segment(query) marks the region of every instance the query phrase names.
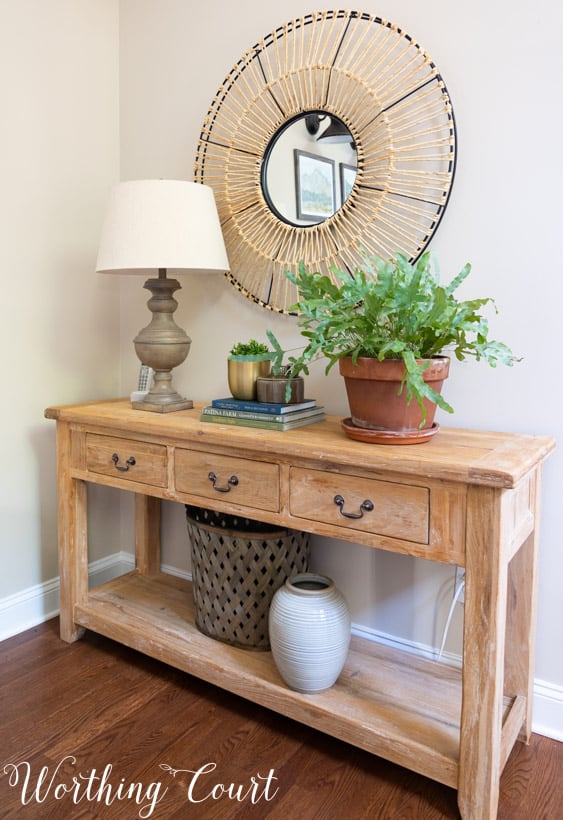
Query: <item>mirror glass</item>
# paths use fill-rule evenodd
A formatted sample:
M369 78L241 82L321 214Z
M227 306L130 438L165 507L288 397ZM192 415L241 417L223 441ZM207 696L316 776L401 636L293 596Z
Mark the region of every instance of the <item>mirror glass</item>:
M357 163L356 147L351 132L340 119L322 110L315 110L292 118L277 131L266 149L262 166L261 179L262 190L269 207L276 216L292 226L305 227L321 223L338 212L350 193L355 182Z

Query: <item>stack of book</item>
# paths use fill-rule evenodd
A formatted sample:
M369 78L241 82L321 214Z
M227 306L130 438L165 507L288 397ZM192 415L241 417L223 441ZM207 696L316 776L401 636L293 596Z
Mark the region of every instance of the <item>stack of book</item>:
M240 400L232 398L214 399L211 405L204 407L200 416L201 421L285 431L324 420L325 416L323 408L317 405L315 400L306 400L300 403L288 404L280 404Z

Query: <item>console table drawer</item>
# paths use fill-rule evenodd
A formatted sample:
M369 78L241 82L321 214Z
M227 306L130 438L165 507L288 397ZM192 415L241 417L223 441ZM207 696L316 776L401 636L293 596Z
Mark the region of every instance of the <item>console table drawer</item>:
M198 451L176 449L175 462L175 482L177 491L193 494L216 501L220 500L260 510L278 512L280 508L279 495L279 468L277 464Z
M321 471L292 468L290 472L290 502L291 514L303 518L341 527L424 544L429 544L429 525L430 489L420 486L414 486Z
M165 488L167 479L167 452L165 446L143 442L94 434L86 434L86 464L89 471L130 481Z

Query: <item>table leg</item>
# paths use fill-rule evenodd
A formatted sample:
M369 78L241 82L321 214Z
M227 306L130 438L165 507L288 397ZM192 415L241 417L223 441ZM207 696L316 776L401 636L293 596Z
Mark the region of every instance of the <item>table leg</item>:
M531 488L531 506L534 518L534 529L513 557L508 567L508 606L505 663L505 693L512 696L521 695L526 699L526 713L519 739L528 744L532 729L533 681L534 670L537 579L537 567L540 509L540 494L541 476L538 470Z
M458 794L458 803L463 820L494 820L497 815L501 766L501 746L507 575L502 548L502 491L484 487L468 487L467 510L465 611L464 623L463 686Z
M58 422L57 427L57 442L58 524L60 591L60 637L67 642L77 641L84 633L84 629L74 623L74 608L76 604L86 602L88 593L88 544L87 521L87 495L85 482L76 480L71 477L71 437L69 424Z
M143 575L154 575L160 572L161 555L160 538L161 504L160 499L140 494L135 494L135 542L136 566L139 573Z

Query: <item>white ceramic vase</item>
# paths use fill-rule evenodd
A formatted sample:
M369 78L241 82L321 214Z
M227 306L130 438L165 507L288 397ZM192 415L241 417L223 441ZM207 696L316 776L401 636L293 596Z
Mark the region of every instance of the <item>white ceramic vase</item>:
M269 635L272 654L280 675L291 689L305 693L320 692L332 686L342 671L349 649L351 624L350 612L346 600L329 577L313 573L302 573L289 579L273 596L269 614Z

